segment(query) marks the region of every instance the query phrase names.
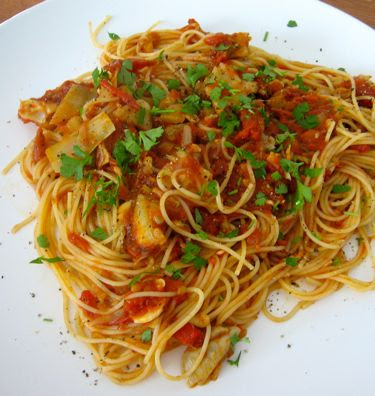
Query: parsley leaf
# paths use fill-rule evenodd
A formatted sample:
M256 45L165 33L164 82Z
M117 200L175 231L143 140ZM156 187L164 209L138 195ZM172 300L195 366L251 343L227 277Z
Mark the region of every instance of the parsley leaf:
M117 75L117 82L122 85L126 85L133 93L135 87L134 87L136 80L136 74L132 72L133 68L133 64L131 60L127 59L123 61L121 68Z
M47 237L43 234L40 234L37 238L38 245L43 248L48 248L50 244Z
M177 90L180 86L180 81L175 79L171 79L167 81L167 86L169 90L174 90L172 89Z
M216 181L215 180L211 180L208 184L207 186L207 190L212 196L216 197L218 194L218 185Z
M181 269L176 269L173 265L169 264L165 266L165 269L166 271L171 274L172 278L176 280L181 278L182 277L183 277Z
M52 258L47 258L43 256L41 256L31 261L30 262L30 263L35 264L42 264L43 262L54 263L64 261L66 260L62 258L57 256Z
M93 72L92 71L92 76L94 87L97 89L99 87L100 83L103 79L107 79L109 78L109 74L108 71L101 69L95 68Z
M302 77L298 74L297 74L294 81L293 80L292 84L298 86L299 89L306 92L309 91L309 87L307 87L304 83L304 81Z
M234 335L230 337L230 340L232 348L237 344L237 343L242 342L249 344L250 344L250 339L247 337L240 338L238 334L234 334Z
M294 20L289 20L287 24L288 27L297 27L298 25L296 21Z
M269 36L269 32L267 31L266 31L263 38L263 41L266 42Z
M347 192L351 190L351 186L347 185L339 185L337 184L332 187L332 192L335 193L342 193Z
M69 178L74 176L78 181L83 179L83 168L87 165L91 165L93 160L91 156L80 148L80 147L76 145L72 147L76 157L71 157L63 153L60 158L61 162L60 174L65 177Z
M227 360L228 364L232 365L230 366L234 366L238 367L239 365L239 363L241 355L242 352L241 351L235 360Z
M285 263L290 266L292 267L296 267L298 264L299 259L297 258L292 257L288 257L287 259L286 257Z
M142 333L141 337L141 341L144 342L150 342L152 338L152 331L151 329L147 329Z
M296 193L294 199L294 204L296 211L300 210L303 206L305 202L311 203L312 201L312 191L310 187L306 186L301 182L297 179L297 188Z
M196 66L191 66L193 65L189 64L187 69L187 73L186 76L188 84L194 87L199 79L208 75L209 71L207 67L205 65L201 64L197 64Z
M222 111L219 116L218 122L218 126L223 128L222 132L223 136L227 137L228 136L232 134L240 126L240 122L237 116L233 113L228 113L224 111Z
M237 236L238 236L239 232L239 231L237 228L227 233L220 232L218 235L219 238L233 238Z
M146 113L146 109L143 107L141 107L137 114L137 123L141 125L145 124L144 123Z
M219 45L214 48L214 50L219 51L224 51L228 50L231 46L232 45L227 45L223 43L220 43Z
M148 88L148 92L149 91L151 95L155 106L158 106L161 100L163 100L167 95L166 91L156 85L150 84Z
M242 75L242 79L249 82L255 81L254 80L256 76L254 73L243 73Z
M286 184L282 183L280 183L280 184L276 186L275 190L276 194L287 194L288 192L288 188Z
M195 220L197 224L201 225L203 222L203 218L198 208L195 208Z
M319 121L317 115L310 115L306 114L310 109L309 104L306 102L302 102L295 107L292 113L293 116L297 123L305 129L312 129L318 126L319 125Z
M340 263L341 265L341 261L339 257L335 257L332 261L332 265L335 266L339 265Z
M211 130L212 131L207 131L207 138L209 142L213 141L216 137L216 132Z
M112 33L108 32L108 37L109 35L110 39L115 41L120 39L120 36L115 33Z
M152 147L158 144L157 138L161 137L163 135L164 131L163 127L159 127L157 128L152 129L145 131L140 131L139 135L140 139L143 144L144 148L145 151L149 151Z
M197 255L201 252L201 248L197 245L191 242L187 242L186 246L183 250L184 255L180 258L183 263L188 263L193 262L194 266L197 270L199 270L205 266L207 265L207 260L200 256Z
M89 201L87 206L83 214L84 218L91 208L96 204L100 210L114 206L116 204L120 186L120 181L118 178L118 183L116 183L111 180L106 181L103 177L98 180L96 184L97 188L95 192L93 197Z
M99 227L98 227L93 230L93 232L89 235L95 239L102 241L108 238L108 234L103 228Z
M200 111L201 107L201 98L197 95L195 93L184 98L183 104L182 111L183 112L190 115L194 115L198 113Z
M277 181L281 180L282 176L281 175L278 171L276 171L272 173L271 176L272 180Z
M258 192L256 195L255 205L256 204L258 206L263 206L265 205L267 200L267 196L262 192Z
M203 239L204 240L208 239L208 234L205 232L201 230L199 231L198 231L196 235L200 237L199 238Z
M294 178L298 179L299 177L299 167L303 165L305 163L301 162L296 162L283 158L282 158L280 162L280 164L284 171L290 173Z
M307 168L304 170L304 174L312 178L316 178L317 177L322 173L323 169L321 168Z

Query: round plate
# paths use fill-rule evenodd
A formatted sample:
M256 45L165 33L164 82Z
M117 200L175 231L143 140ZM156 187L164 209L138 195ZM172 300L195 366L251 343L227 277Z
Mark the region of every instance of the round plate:
M1 352L0 389L3 395L138 395L166 396L191 394L238 395L250 394L255 395L285 394L292 395L373 395L373 368L375 364L375 294L371 292L359 294L344 288L337 293L315 304L286 323L276 325L261 316L249 329L250 344L239 344L237 350L243 350L239 367L224 364L217 381L190 391L185 384L167 381L156 374L138 385L123 387L113 384L103 375L97 372L88 348L75 340L66 332L62 316L62 299L58 284L51 271L43 265L32 265L28 262L37 255L33 247L33 225L28 226L16 235L10 234L10 228L34 210L37 203L32 189L23 181L16 166L8 175L0 178L0 251L2 260L0 266L0 348ZM123 35L145 30L157 20L164 21L163 27L182 27L191 16L197 19L205 30L230 32L249 31L253 38L253 44L288 58L335 67L345 67L349 72L375 75L375 31L351 17L318 1L278 0L251 1L247 0L132 1L111 0L105 1L66 0L44 2L0 25L0 47L2 51L0 82L0 124L2 140L0 148L0 166L5 166L34 136L36 127L22 124L17 118L19 100L43 95L44 91L95 67L99 53L90 43L88 25L90 20L96 25L107 15L113 16L101 35L102 42L108 40L107 31ZM179 362L176 356L167 356L166 365L172 372L177 370ZM371 272L369 267L357 272L363 278L370 278ZM298 27L290 28L286 25L290 19L297 21ZM262 40L267 30L270 34L266 43Z

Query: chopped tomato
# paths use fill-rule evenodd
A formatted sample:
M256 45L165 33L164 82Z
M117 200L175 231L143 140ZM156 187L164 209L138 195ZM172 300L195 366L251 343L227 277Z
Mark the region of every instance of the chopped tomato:
M43 132L41 128L39 128L34 139L34 142L32 154L33 161L36 163L42 158L45 156L45 152L46 146L45 138Z
M71 231L71 232L68 233L68 237L69 241L80 249L85 251L88 252L89 252L90 248L89 242L87 241L76 233Z
M173 335L181 343L190 347L198 348L202 346L204 339L204 335L203 331L192 324L188 323L185 325Z
M133 67L132 71L136 73L140 70L146 67L150 67L156 65L156 60L136 59L133 60L131 59Z
M87 305L93 308L97 308L97 305L98 301L94 294L89 290L83 290L80 297L80 300ZM97 315L93 313L84 309L85 313L89 316L91 317L95 317Z
M144 315L148 312L153 310L166 300L162 297L140 297L135 299L126 300L124 306L124 313L130 317L130 318L135 317L139 317Z
M179 30L183 32L190 30L195 30L202 31L202 30L198 22L193 18L189 18L188 20L188 24L180 29Z
M135 110L139 110L140 106L132 96L124 91L112 85L106 80L102 80L100 84L101 84L101 86L108 90L111 94L118 97L123 103L128 105Z
M240 114L242 129L235 136L232 143L237 144L242 143L250 141L260 141L262 133L264 129L264 118L260 115L251 115L247 110L242 110Z
M205 44L216 47L220 44L224 44L229 45L231 44L231 40L229 35L227 34L221 33L217 33L204 39Z
M184 284L183 282L179 280L175 280L169 277L168 276L165 280L166 284L165 291L170 292L176 292L185 285ZM184 294L178 294L177 296L173 297L173 299L176 303L176 305L180 304L188 298L188 294L186 293L182 293Z
M325 136L324 131L320 131L316 129L312 129L305 132L304 132L300 135L300 139L303 144L310 150L320 150L324 149L326 143L325 140Z

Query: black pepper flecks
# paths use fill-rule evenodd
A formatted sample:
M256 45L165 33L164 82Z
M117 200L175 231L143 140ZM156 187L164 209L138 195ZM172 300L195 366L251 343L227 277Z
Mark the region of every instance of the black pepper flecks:
M74 350L71 351L73 355L76 355L76 351Z
M33 292L30 292L30 296L33 298L37 297L35 296L37 295Z
M291 348L291 344L287 344L287 348Z

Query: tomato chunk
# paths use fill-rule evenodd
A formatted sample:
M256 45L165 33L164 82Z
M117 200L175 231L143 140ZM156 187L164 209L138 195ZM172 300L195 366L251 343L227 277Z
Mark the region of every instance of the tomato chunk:
M97 308L97 305L98 301L94 294L89 290L83 290L80 297L80 300L87 305L93 308ZM89 316L94 318L95 317L98 315L84 309L85 313Z
M174 336L177 340L183 344L191 347L198 348L202 346L204 339L204 334L202 330L190 323L185 324L181 329L176 332Z

